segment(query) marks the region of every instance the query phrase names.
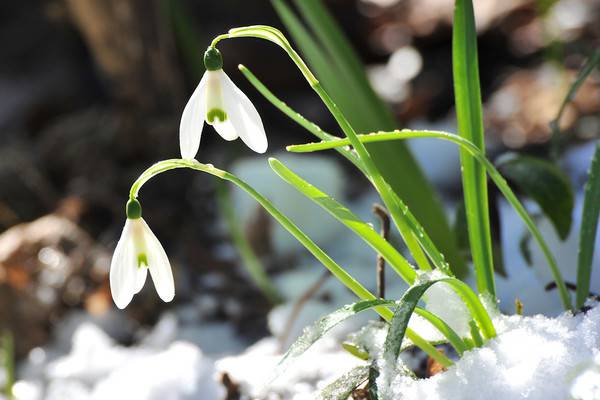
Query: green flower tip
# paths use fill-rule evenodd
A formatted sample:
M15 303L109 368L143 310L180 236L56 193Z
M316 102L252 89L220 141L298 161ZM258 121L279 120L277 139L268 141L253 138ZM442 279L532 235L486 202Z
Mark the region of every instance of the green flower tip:
M141 217L142 215L142 210L141 205L138 200L134 199L129 199L129 200L126 205L126 214L128 219L137 219Z
M215 119L219 119L220 122L223 122L227 120L227 114L224 110L216 108L212 109L207 112L206 120L210 123L212 124Z
M209 71L214 71L222 69L223 63L222 56L220 52L217 48L213 47L209 47L204 54L204 62L205 68Z
M147 256L145 253L142 253L138 254L137 263L138 261L138 268L140 268L143 266L149 267L148 266L148 261Z

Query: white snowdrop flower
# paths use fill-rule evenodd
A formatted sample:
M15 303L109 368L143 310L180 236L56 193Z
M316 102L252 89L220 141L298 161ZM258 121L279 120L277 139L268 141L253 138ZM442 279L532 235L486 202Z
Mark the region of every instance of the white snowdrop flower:
M126 307L132 299L143 287L149 270L157 292L160 298L166 302L170 302L175 296L174 281L170 264L166 254L161 244L141 216L141 205L136 199L129 199L126 209L127 218L124 228L113 255L110 268L110 286L113 299L118 308L122 309Z
M205 122L213 126L218 133L226 140L231 141L240 137L249 148L258 153L263 153L267 150L268 144L262 121L255 107L248 98L231 80L222 69L222 56L217 48L209 47L204 55L204 60L206 71L197 87L188 102L183 112L180 124L180 149L182 158L193 159L198 152L202 130Z

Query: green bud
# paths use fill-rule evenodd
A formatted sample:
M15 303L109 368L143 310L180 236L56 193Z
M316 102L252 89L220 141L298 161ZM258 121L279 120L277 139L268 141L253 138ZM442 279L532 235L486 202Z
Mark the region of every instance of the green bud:
M213 71L222 69L223 63L222 56L219 50L214 47L209 47L204 54L204 62L205 68L209 71Z
M141 217L142 215L142 210L141 205L138 200L134 199L129 199L129 200L126 205L126 214L128 219L137 219Z

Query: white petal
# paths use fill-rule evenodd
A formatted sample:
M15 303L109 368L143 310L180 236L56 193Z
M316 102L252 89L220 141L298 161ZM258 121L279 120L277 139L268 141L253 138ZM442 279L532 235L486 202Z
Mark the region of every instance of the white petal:
M174 297L175 291L172 270L167 256L162 246L156 237L142 218L139 219L144 225L144 233L146 241L148 261L150 273L159 297L166 302L170 302Z
M237 139L238 135L233 125L228 114L228 119L224 122L217 122L212 124L212 125L220 136L224 139L230 141Z
M135 294L139 293L143 288L147 277L147 273L148 269L146 266L140 266L136 265L137 269L136 274L136 281Z
M132 237L132 231L131 220L127 219L123 231L115 249L111 262L110 273L110 281L111 293L114 301L118 308L123 309L128 305L136 292L136 281L137 257L135 253Z
M193 159L198 152L206 111L206 97L205 93L206 81L206 74L204 74L201 80L185 107L180 122L180 149L182 158L189 159Z
M258 153L263 153L267 150L268 144L266 135L262 121L259 114L253 104L248 98L230 79L223 71L220 71L220 76L224 101L225 105L225 109L234 127L236 132L239 136L249 148Z

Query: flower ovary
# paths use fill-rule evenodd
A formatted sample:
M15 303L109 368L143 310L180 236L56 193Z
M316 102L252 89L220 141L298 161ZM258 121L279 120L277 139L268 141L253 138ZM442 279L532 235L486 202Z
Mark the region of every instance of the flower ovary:
M214 71L222 69L223 63L222 56L219 50L213 47L209 47L204 54L204 62L205 68L209 71Z
M134 199L129 199L129 200L126 205L126 214L128 219L136 219L141 218L142 214L142 210L141 205L138 200Z

